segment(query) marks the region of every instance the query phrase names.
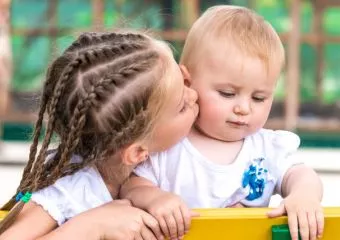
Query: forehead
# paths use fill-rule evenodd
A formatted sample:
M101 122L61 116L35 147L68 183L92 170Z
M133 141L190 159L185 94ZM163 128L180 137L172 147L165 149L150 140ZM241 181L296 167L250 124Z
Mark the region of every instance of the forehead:
M214 82L222 84L229 81L232 81L236 83L242 84L243 81L248 84L252 81L256 81L259 84L270 84L275 83L281 71L281 63L273 62L267 65L263 60L258 57L247 54L243 51L241 51L234 45L225 45L221 46L217 45L206 48L205 58L201 62L200 66L197 68L199 73L206 76L205 80L210 79Z

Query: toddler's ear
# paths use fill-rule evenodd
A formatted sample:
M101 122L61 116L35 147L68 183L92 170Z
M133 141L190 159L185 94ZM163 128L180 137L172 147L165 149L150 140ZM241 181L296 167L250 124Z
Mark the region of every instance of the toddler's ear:
M123 164L130 166L133 166L138 164L148 159L149 153L147 147L139 143L133 143L124 149L121 153L122 160Z
M184 65L179 65L180 68L183 76L184 77L184 81L185 85L189 87L191 86L192 82L191 76L186 66Z

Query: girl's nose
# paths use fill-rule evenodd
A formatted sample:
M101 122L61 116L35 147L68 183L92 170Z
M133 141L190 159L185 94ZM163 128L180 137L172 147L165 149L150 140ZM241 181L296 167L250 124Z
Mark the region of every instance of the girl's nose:
M188 88L188 98L190 105L194 105L192 104L196 103L197 99L198 99L198 95L196 91L190 88Z

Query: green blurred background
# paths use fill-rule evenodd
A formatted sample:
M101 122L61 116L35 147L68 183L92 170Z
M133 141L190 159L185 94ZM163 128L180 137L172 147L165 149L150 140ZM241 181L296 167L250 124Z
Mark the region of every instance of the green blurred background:
M40 29L47 29L51 24L50 18L50 0L12 0L11 9L11 24L12 32L11 39L12 43L14 74L11 83L11 90L14 96L18 96L19 100L15 100L13 107L22 108L20 101L24 101L24 106L29 100L34 109L38 100L29 96L40 91L48 65L55 55L60 53L74 40L76 35L83 30L89 30L93 25L93 0L57 0L54 23L56 28L65 30L65 34L53 40L47 35L32 34L28 36L22 33ZM172 29L188 29L187 24L183 20L183 16L180 9L183 5L180 0L164 1L149 0L145 1L133 0L104 0L105 9L103 22L107 30L117 27L130 27L140 29L151 29L157 32ZM290 17L291 0L239 0L223 1L219 0L209 1L200 0L200 6L201 13L207 8L216 4L233 4L251 7L269 21L279 33L289 32L291 22ZM339 104L340 94L340 44L326 43L323 50L324 58L323 81L322 88L323 92L321 104L330 105ZM313 104L316 100L316 84L315 84L317 55L314 46L302 43L301 47L300 74L300 96L302 104ZM321 146L340 147L340 134L336 133L309 132L300 134L303 140L303 146ZM340 8L332 7L325 10L323 17L323 31L329 35L340 35ZM2 136L6 140L17 140L28 139L32 129L31 125L6 122ZM308 33L312 32L313 8L312 1L302 1L301 10L301 33ZM284 83L280 80L276 95L276 102L280 103L284 98ZM176 50L175 55L178 60L184 40L170 41ZM282 74L283 80L285 75L285 70ZM25 99L20 99L21 94Z
M19 92L26 91L37 91L40 87L48 64L51 58L50 39L42 36L30 37L12 35L13 52L15 69L12 84L12 89ZM121 1L105 0L104 24L108 29L112 26L120 26L138 28L149 28L160 31L165 29L165 17L164 8L160 1L144 1L143 5L140 1ZM48 0L13 0L11 12L11 23L13 29L32 29L48 27L47 15L48 9ZM90 28L92 24L92 6L90 0L59 0L57 8L57 27L72 29L76 32L82 29ZM340 75L340 44L325 44L324 55L325 59L324 80L323 88L324 92L323 99L324 103L333 103L340 98L340 83L338 79ZM279 33L288 32L290 23L289 14L290 1L284 0L257 0L252 2L251 6L274 26ZM301 91L302 101L312 101L315 95L315 85L316 55L313 47L302 43L301 50ZM333 7L326 10L324 14L323 28L326 34L333 35L340 35L340 8ZM302 1L301 22L301 29L303 33L311 32L313 12L311 1ZM59 54L75 39L71 36L57 37L55 48ZM228 3L247 6L250 1L235 1L201 1L201 10L204 11L207 7L219 3L223 4ZM183 27L178 20L180 0L172 1L173 28L177 29ZM283 87L278 87L277 98L282 98L284 94ZM177 50L179 56L183 42L173 43Z

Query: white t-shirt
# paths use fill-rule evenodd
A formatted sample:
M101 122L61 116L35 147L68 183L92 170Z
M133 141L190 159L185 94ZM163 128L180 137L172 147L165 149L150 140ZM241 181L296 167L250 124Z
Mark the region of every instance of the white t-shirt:
M276 191L280 193L280 187L283 176L288 168L297 163L288 158L298 147L300 142L298 136L290 132L282 131L260 130L259 132L245 139L243 146L236 160L230 165L218 165L211 162L199 153L186 138L167 151L153 155L150 160L137 167L135 171L138 175L145 177L164 190L179 194L191 208L224 207L240 202L248 206L267 206L271 195ZM59 225L80 213L104 204L113 200L101 176L95 168L87 167L72 175L66 176L58 180L52 185L32 194L32 201L42 206ZM246 200L251 188L249 183L257 185L263 192L262 196L253 200ZM252 164L256 170L257 178L252 178L254 171L248 171ZM78 162L83 160L78 156L73 156L71 161ZM255 194L247 198L252 198L262 191L255 191ZM245 187L241 187L244 179ZM262 184L266 187L261 188ZM263 173L258 175L259 171Z
M261 130L245 139L242 147L237 157L233 163L229 165L224 165L216 164L210 161L199 152L186 138L170 149L151 156L149 160L139 165L135 170L136 174L149 180L162 189L179 195L186 203L191 208L221 208L230 206L240 202L245 205L251 207L267 207L271 196L276 193L281 193L281 184L285 173L292 166L301 162L293 161L290 155L296 151L300 143L299 137L293 133L285 131L276 131L261 129Z
M93 167L87 167L71 175L66 176L58 180L52 185L36 192L32 194L32 201L42 206L56 222L60 225L71 218L87 210L97 207L113 200L99 172ZM74 156L71 161L77 160L78 161L82 159L78 156Z

